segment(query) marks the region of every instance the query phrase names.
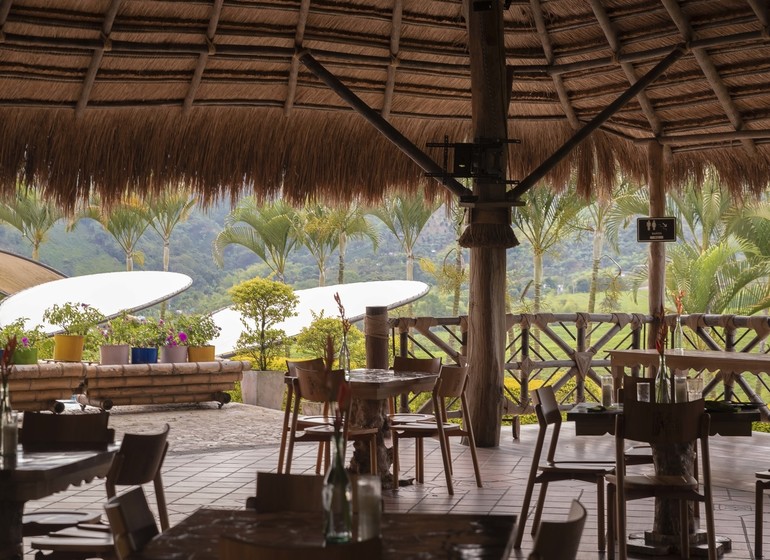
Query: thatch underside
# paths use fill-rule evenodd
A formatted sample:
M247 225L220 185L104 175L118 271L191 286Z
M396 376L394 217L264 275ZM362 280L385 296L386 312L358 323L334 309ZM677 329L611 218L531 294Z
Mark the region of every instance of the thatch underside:
M447 192L356 114L298 58L306 50L364 102L442 165L442 150L425 148L428 142L470 142L472 96L463 2L459 0L243 0L150 2L142 0L13 0L0 3L0 193L10 193L18 181L37 184L68 208L95 189L108 201L128 192L150 194L183 182L207 200L240 194L244 186L263 198L281 193L295 202L319 195L330 201L377 200L389 189L414 190L425 184L429 197ZM506 59L511 80L509 134L523 143L510 146L509 178L521 180L681 44L686 53L638 95L611 114L593 134L545 176L556 189L567 188L573 171L580 193L606 193L621 175L644 182L648 141L664 145L666 183L672 188L699 181L710 166L735 194L762 192L770 177L770 24L766 0L697 0L685 2L650 0L512 0L504 11Z
M19 255L5 251L0 251L0 294L11 295L23 290L40 284L65 278L65 276L52 268Z

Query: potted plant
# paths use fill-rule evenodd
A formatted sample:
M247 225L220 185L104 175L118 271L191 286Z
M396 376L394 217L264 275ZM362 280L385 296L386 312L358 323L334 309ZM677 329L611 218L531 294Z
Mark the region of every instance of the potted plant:
M30 364L36 364L38 361L38 352L37 343L46 336L39 324L32 329L25 327L27 318L20 318L7 325L0 330L0 345L4 346L11 337L16 336L17 343L11 363L19 365Z
M251 357L256 366L256 371L244 371L241 387L244 403L264 406L280 409L284 387L283 372L268 371L268 365L281 352L286 334L277 325L286 319L296 315L295 309L298 299L291 287L283 283L261 278L254 278L234 286L230 291L234 304L233 308L240 313L243 329L238 340L238 351Z
M164 342L160 349L160 361L164 363L178 363L187 361L187 352L188 336L175 319L173 320L164 320L163 325L166 333L166 337Z
M78 303L68 302L61 305L55 304L44 311L43 318L46 322L60 327L63 332L54 335L55 342L53 360L60 361L76 362L82 360L84 341L92 327L104 321L105 317L97 308L84 303Z
M157 362L158 356L158 347L164 345L167 337L166 329L163 321L151 318L142 318L135 322L131 331L131 364L144 363L153 363Z
M134 327L134 320L126 311L122 311L118 316L114 317L98 328L101 334L100 357L100 363L103 365L120 365L129 363L131 338Z
M193 362L209 362L215 360L215 348L211 342L220 335L221 329L215 322L211 315L197 314L181 314L173 320L180 330L187 334L187 343L188 361Z

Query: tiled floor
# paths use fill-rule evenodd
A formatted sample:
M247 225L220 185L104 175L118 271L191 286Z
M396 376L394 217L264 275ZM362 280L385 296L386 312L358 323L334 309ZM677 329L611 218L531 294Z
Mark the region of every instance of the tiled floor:
M424 511L454 513L466 512L519 515L524 488L530 466L530 458L537 426L522 426L520 442L512 439L510 428L503 428L500 447L479 449L484 488L476 488L468 449L458 445L454 445L455 495L450 497L446 492L437 442L427 441L426 483L384 492L386 510L408 512ZM256 470L275 470L277 459L277 444L177 452L172 447L166 459L163 474L172 525L200 507L242 508L246 498L254 493ZM712 438L712 463L717 533L732 539L732 551L724 556L729 559L753 559L754 517L754 472L770 468L770 434L756 434L750 438ZM572 498L581 499L589 513L580 548L579 559L604 559L606 555L597 551L596 497L594 486L581 483L560 483L550 487L544 518L561 518L565 516ZM104 500L104 485L98 481L27 505L27 511L42 507L51 509L80 507L99 511ZM582 458L611 457L614 445L610 437L575 437L571 425L566 423L561 438L560 456ZM629 530L636 531L649 527L652 516L652 501L642 500L629 505ZM312 472L315 460L315 447L301 444L297 449L294 472ZM412 477L412 449L405 441L402 462L403 478ZM527 529L522 549L514 552L511 558L526 558L532 542ZM214 429L234 429L227 422L225 414L221 414L223 425ZM152 489L147 487L150 501L154 500Z

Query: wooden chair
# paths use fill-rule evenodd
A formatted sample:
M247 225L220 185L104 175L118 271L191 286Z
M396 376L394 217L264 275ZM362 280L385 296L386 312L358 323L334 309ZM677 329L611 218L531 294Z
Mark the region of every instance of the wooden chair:
M544 386L533 391L533 398L539 428L520 516L518 522L514 548L520 548L526 524L527 517L535 485L540 484L540 489L531 530L532 535L536 535L550 483L575 480L596 485L597 505L598 549L605 550L604 489L604 477L613 471L614 462L606 461L556 460L555 456L559 443L559 437L562 420L561 413L552 386ZM545 443L550 431L550 437L545 464L540 464Z
M449 437L466 437L470 448L477 486L483 487L479 468L473 431L467 405L466 392L468 377L468 367L443 365L432 393L432 403L440 421L427 422L423 421L393 425L391 431L393 446L393 469L394 485L398 488L398 476L400 464L399 451L399 440L407 438L415 438L415 469L418 482L424 482L424 469L423 440L427 437L438 437L441 450L448 493L453 495L452 472L452 464ZM448 399L460 399L463 426L447 422L447 410L446 403Z
M154 486L159 517L162 530L169 529L169 520L161 474L161 470L168 447L167 438L170 427L166 424L162 432L155 434L125 434L107 475L105 486L108 500L116 496L116 486L139 486L152 482ZM32 538L31 547L39 551L51 551L44 555L38 551L39 557L53 560L58 559L90 558L94 556L113 557L114 546L109 524L80 524L76 527L68 527L50 533L46 536Z
M149 508L147 501L141 486L138 486L110 499L105 507L105 511L109 521L113 536L115 553L118 560L125 560L140 552L149 541L159 534L153 515Z
M763 555L763 505L764 491L770 487L770 471L762 471L756 473L755 494L755 545L754 554L755 558L761 558Z
M364 541L353 541L349 543L326 546L309 546L289 543L285 544L248 542L232 536L221 536L219 546L219 560L295 560L302 558L317 560L379 560L382 556L382 545L380 539L371 539Z
M19 441L26 451L47 451L97 449L103 449L114 442L115 431L108 427L109 413L87 414L58 414L28 411L23 414L23 424L19 436ZM92 523L99 519L100 514L78 511L50 511L42 510L28 513L23 516L23 537L43 535L82 523Z
M628 400L637 401L637 385L640 383L649 383L651 399L654 398L655 378L631 376L623 376L623 384L620 390L619 401L624 403ZM644 445L632 445L625 449L625 462L626 466L637 465L653 465L653 459L651 446L643 444Z
M247 508L262 512L288 511L303 512L319 512L323 510L322 499L322 494L324 483L324 477L320 475L308 475L264 472L257 472L256 483L256 496L247 499Z
M287 377L286 381L287 389L287 395L284 413L277 471L279 473L283 472L286 453L286 446L291 426L291 412L293 407L294 397L294 385L293 381L296 377L296 366L299 365L304 369L312 370L321 372L325 371L325 364L323 358L316 358L308 360L286 360L287 368ZM303 430L307 427L320 424L326 423L328 413L320 415L300 415L297 420L297 429ZM320 466L324 447L319 443L319 452L317 460L317 470L320 470Z
M543 520L539 525L534 541L533 549L527 560L575 560L578 550L587 514L583 505L577 500L573 500L566 521L551 521Z
M412 358L395 356L392 368L394 372L418 372L438 374L441 368L441 358ZM414 413L397 410L396 399L393 397L388 399L389 411L387 417L391 424L398 423L406 423L418 421L435 421L435 415L427 413Z
M616 418L616 463L615 474L607 476L610 513L615 509L615 515L610 516L609 538L610 552L614 552L614 540L617 536L620 559L627 559L626 540L626 501L643 498L654 498L658 497L680 501L680 549L683 558L689 558L688 501L704 502L707 531L709 560L717 560L716 550L708 441L709 429L709 417L704 408L703 400L672 404L647 403L627 400L624 405L624 412ZM699 441L703 491L701 491L699 481L691 475L626 475L625 447L627 440L657 445L684 444Z
M336 397L338 384L344 381L344 370L333 370L329 372L319 372L315 370L308 370L296 365L295 395L290 429L285 472L290 473L295 442L309 441L322 443L329 446L334 434L333 417L330 412L331 404ZM366 428L350 427L347 420L343 426L345 441L365 441L369 443L371 473L377 473L377 437L379 432L379 428ZM299 405L301 399L322 404L325 412L324 416L326 420L324 424L308 426L301 431L298 426L299 414ZM320 466L317 461L316 474L321 474ZM350 416L348 408L346 418Z

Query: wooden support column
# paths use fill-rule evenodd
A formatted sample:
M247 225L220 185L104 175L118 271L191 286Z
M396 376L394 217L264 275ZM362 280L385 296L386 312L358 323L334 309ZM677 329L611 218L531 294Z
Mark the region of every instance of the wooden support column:
M367 306L364 322L366 357L366 368L388 369L389 365L388 340L388 311L387 307L375 306Z
M500 204L506 196L504 183L485 177L474 180L474 193L478 198L478 205L469 210L469 223L459 242L470 249L469 328L468 332L469 394L470 417L474 428L476 444L481 447L499 446L503 397L505 334L506 248L516 244L510 226L510 208ZM469 37L473 126L474 142L506 140L508 95L505 65L502 0L495 0L488 4L466 0L464 5ZM507 167L507 148L503 148L499 163L499 172L504 180ZM490 162L485 162L486 171L492 171Z
M648 311L654 317L663 310L665 298L665 242L655 241L649 243ZM647 167L649 196L649 217L665 217L664 163L662 146L656 142L649 142L648 147L648 163ZM651 324L647 334L647 348L654 348L659 324L654 320Z

